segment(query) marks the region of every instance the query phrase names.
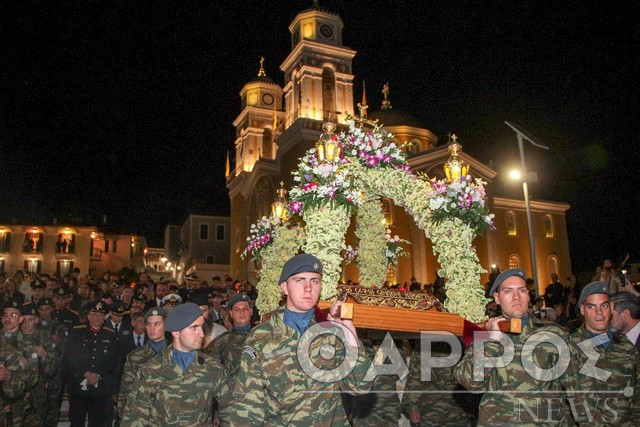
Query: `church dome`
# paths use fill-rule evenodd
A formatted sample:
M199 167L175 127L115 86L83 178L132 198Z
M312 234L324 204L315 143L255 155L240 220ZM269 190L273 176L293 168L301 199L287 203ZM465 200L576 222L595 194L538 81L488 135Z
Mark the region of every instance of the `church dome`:
M387 109L383 109L370 113L367 117L371 120L378 119L378 123L387 126L408 126L417 128L426 129L425 124L419 119L413 115L403 111L391 108Z

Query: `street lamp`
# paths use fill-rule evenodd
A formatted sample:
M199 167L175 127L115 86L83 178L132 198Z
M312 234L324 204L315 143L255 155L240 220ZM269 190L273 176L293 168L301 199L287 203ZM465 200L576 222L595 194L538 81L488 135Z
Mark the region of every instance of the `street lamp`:
M539 284L538 280L536 259L535 244L532 226L531 208L530 204L527 181L528 179L526 171L525 162L523 143L525 139L536 147L548 150L549 148L541 143L523 128L515 124L505 121L504 123L516 132L521 163L521 168L520 175L522 178L525 203L527 218L529 242L530 246L530 252L532 267L533 279L535 283L535 293L537 298L539 295Z

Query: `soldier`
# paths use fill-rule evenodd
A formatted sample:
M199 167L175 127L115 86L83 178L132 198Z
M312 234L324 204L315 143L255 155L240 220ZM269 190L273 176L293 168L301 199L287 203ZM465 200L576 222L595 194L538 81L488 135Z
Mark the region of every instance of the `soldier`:
M273 313L268 322L254 328L246 337L241 357L241 362L233 393L233 403L230 409L232 426L257 425L349 425L342 401L340 391L354 392L369 389L360 380L368 368L370 362L359 342L352 321L339 319L340 302L335 302L331 307L327 322L317 323L315 309L322 289L322 265L317 258L309 254L300 254L290 259L284 264L279 281L282 291L287 297L286 305ZM345 370L339 369L338 365L343 360L342 366Z
M220 406L221 409L228 409L231 402L231 393L234 387L236 375L240 365L240 359L245 338L251 327L251 312L250 301L246 294L238 294L226 304L233 322L233 328L216 338L212 338L213 342L211 344L207 343L207 339L205 334L205 344L208 344L205 348L204 352L219 360L224 368L229 394L221 397ZM228 414L222 413L222 418L227 419ZM216 327L222 327L217 324L212 324Z
M53 302L51 298L42 298L37 305L39 316L38 329L48 334L52 339L54 348L60 361L59 367L53 376L49 378L47 390L47 401L45 405L45 427L55 427L58 423L62 398L63 383L62 366L62 358L69 334L68 330L62 323L57 320L52 318L53 308Z
M53 293L53 297L54 309L52 315L52 317L62 323L67 328L69 332L77 325L79 324L79 318L77 313L70 310L67 307L71 293L66 287L59 287Z
M578 303L581 313L584 317L584 324L572 334L571 338L575 344L573 358L583 367L577 377L573 389L578 392L569 401L574 419L581 425L593 424L602 425L613 423L622 426L636 426L640 410L640 356L632 343L622 335L613 332L610 328L611 309L608 284L598 281L591 283L583 288Z
M21 357L21 364L29 375L26 379L26 383L25 392L21 398L12 403L13 425L23 425L28 417L32 416L36 409L32 398L32 394L40 394L39 387L43 387L40 379L38 361L39 357L35 343L23 334L20 330L20 325L23 321L21 308L17 301L9 301L4 306L2 320L5 342L17 350ZM36 425L31 418L32 422L28 425Z
M43 281L37 279L32 281L30 285L32 294L31 295L31 299L24 304L35 304L45 295L46 285Z
M49 385L59 371L60 365L60 354L56 351L55 346L50 334L46 331L37 329L39 319L39 315L36 305L26 305L21 308L22 320L20 327L21 332L35 343L34 348L38 355L39 368L38 383L32 390L31 395L31 402L33 402L33 411L25 417L25 425L44 425L47 412L48 402L50 396L48 393Z
M64 361L68 370L69 411L71 426L84 426L88 416L89 426L103 425L108 415L113 409L113 397L115 397L115 385L120 375L118 362L119 356L116 335L114 331L104 326L107 311L107 307L102 301L95 301L88 304L87 324L78 325L73 330L64 357Z
M165 322L165 329L171 333L173 338L172 345L163 350L162 354L150 359L140 370L140 379L135 381L127 398L123 416L123 424L131 427L148 426L212 426L212 417L213 399L221 394L224 383L223 369L219 362L199 351L202 345L204 319L200 308L191 302L176 306L168 315Z
M572 378L571 365L565 374L554 379L555 368L568 361L571 343L567 333L556 324L543 322L528 314L530 297L526 284L526 275L522 269L508 269L498 275L490 291L496 302L502 309L503 316L489 319L486 326L487 332L476 333L472 348L466 352L454 369L455 379L469 391L484 391L480 404L478 425L562 425L570 422L569 410L562 402L561 390L568 387ZM522 333L509 335L500 332L498 322L514 317L522 320ZM523 352L524 345L539 342L534 351ZM563 343L558 347L546 341L550 336ZM504 356L506 345L511 348L510 357ZM487 367L488 360L496 362ZM483 346L478 351L476 346Z
M119 301L114 301L109 307L110 310L108 318L106 321L106 326L116 332L118 339L129 337L131 334L133 329L129 315L129 311L124 303Z
M0 427L8 427L16 425L21 422L22 418L21 412L25 406L24 401L24 396L29 379L34 377L35 372L30 372L31 367L23 361L19 352L5 339L4 335L0 335L0 403L3 411L0 415ZM16 412L20 413L19 417L15 418Z
M636 296L629 292L622 291L611 295L612 309L611 327L613 330L625 335L628 340L640 351L640 300ZM629 286L626 285L622 288L624 289Z
M118 409L122 418L129 391L136 378L141 378L141 369L142 365L155 356L161 353L167 345L168 341L165 337L165 328L164 323L167 313L165 309L160 307L152 307L144 314L145 329L148 340L143 346L135 349L127 355L124 367L118 400Z

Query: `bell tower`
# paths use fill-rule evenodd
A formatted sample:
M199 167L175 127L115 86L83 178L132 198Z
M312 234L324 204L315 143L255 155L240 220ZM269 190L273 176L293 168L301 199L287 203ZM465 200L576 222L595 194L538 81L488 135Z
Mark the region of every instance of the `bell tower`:
M312 7L299 13L290 25L292 51L280 66L285 75L284 97L285 101L285 128L290 126L298 117L322 121L330 120L340 123L345 123L346 113L354 114L352 60L356 52L342 45L343 22L339 16L318 5L316 0Z
M244 85L240 92L242 111L233 123L236 130L235 154L236 174L243 171L250 172L259 158L275 159L277 146L274 142L278 132L282 114L282 88L267 76L264 69L264 58L260 58L260 68L256 77Z

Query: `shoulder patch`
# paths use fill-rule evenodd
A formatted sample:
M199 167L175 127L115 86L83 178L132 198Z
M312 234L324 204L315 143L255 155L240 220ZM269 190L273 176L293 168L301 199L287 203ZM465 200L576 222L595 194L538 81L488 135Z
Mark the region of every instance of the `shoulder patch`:
M242 354L248 354L251 358L252 360L256 358L257 354L256 350L252 347L248 345L247 345L243 347Z

